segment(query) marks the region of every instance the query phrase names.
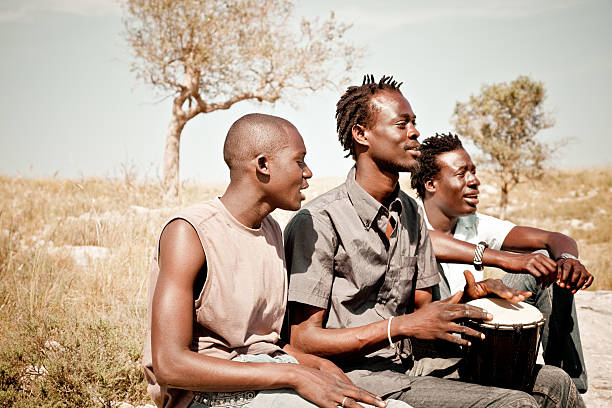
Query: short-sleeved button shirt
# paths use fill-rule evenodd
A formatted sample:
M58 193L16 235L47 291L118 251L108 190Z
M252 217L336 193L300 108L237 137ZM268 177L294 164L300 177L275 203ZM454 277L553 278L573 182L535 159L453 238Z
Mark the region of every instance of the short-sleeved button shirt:
M393 199L388 208L379 203L356 182L354 167L349 173L345 183L311 201L291 219L285 230L285 248L289 277L289 301L310 305L328 310L323 324L325 328L347 328L360 326L414 311L414 290L435 286L440 281L434 254L421 208L397 186ZM365 369L369 361L387 359L390 364L402 364L391 347L376 351L361 360ZM366 388L375 392L386 391L391 388L391 392L401 390L400 382L405 388L407 377L394 381L386 380L387 386ZM388 223L395 227L389 239L385 233ZM359 367L359 361L354 361L352 368ZM341 363L342 368L349 368Z

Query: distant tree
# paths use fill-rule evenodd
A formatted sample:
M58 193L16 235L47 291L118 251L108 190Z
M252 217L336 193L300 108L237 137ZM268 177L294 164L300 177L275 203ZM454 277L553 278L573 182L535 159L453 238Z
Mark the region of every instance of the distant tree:
M348 43L343 37L349 26L336 21L333 13L324 21L302 19L299 25L292 16L294 5L290 0L123 0L125 36L135 56L132 68L138 78L155 87L163 96L173 97L172 116L167 130L163 164L163 182L166 199L177 199L179 187L179 148L181 132L188 121L200 114L228 108L240 101L253 100L273 103L280 98L305 90L314 91L345 82L354 62L362 56L362 50Z
M543 110L543 102L545 98L545 88L541 82L532 80L526 76L521 76L508 83L504 82L491 85L483 85L479 95L471 95L468 102L457 102L451 120L457 133L471 140L484 153L489 165L498 172L501 182L501 193L499 208L501 217L505 217L509 198L509 193L515 185L527 179L541 178L543 171L543 164L552 154L557 147L536 141L535 137L540 130L553 126L554 121L550 114Z

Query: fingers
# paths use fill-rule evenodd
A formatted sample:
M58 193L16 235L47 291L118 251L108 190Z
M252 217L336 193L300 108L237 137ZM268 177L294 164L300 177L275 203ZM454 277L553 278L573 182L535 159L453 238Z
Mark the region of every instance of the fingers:
M564 259L557 262L557 274L558 278L557 283L559 287L567 289L574 293L578 290L588 288L592 283L594 279L593 277L579 261L568 259Z
M440 315L444 320L451 321L459 319L491 320L493 316L483 309L478 307L466 304L456 304L448 305L445 311Z
M340 403L339 406L342 406L342 402L344 402L343 406L346 408L364 408L358 403L361 402L379 407L385 407L386 403L382 399L382 398L363 389L358 387L353 387L353 389L346 391L346 395Z
M489 279L485 281L489 293L492 293L513 303L517 303L523 301L527 297L531 296L531 292L526 291L522 291L511 288L505 285L501 280L497 279Z
M589 276L586 281L582 288L583 290L588 288L589 287L590 287L594 280L594 278L590 273Z

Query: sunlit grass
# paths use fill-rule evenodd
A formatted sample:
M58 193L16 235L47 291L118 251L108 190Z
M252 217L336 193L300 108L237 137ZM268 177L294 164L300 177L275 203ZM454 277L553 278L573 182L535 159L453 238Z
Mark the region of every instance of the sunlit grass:
M38 407L109 406L122 401L137 405L149 402L140 365L142 347L146 329L146 297L149 267L159 231L164 222L176 209L162 203L159 183L127 177L119 180L91 178L76 180L47 179L43 180L0 177L0 406ZM523 184L512 192L508 218L516 223L560 231L573 236L579 243L581 258L596 277L593 289L612 289L610 269L612 210L612 167L571 172L553 171L542 181ZM186 205L222 194L223 186L201 185L183 182L181 205ZM312 181L306 195L310 199L343 182L344 177ZM494 187L483 189L481 211L495 216L497 198ZM274 214L282 225L289 219L290 213L278 211ZM483 184L493 185L492 175L482 174ZM401 179L405 190L409 185L408 179Z

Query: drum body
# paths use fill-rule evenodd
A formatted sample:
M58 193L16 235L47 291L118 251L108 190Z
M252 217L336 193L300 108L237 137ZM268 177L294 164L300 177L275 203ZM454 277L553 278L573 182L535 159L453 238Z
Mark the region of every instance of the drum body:
M466 375L473 382L484 385L523 390L528 390L532 388L534 379L533 374L538 352L540 332L545 320L542 314L534 307L523 302L513 304L503 299L489 298L482 298L468 303L486 310L494 316L493 320L485 322L472 320L468 320L465 324L470 327L481 332L486 336L484 340L470 338L472 345L466 350Z

